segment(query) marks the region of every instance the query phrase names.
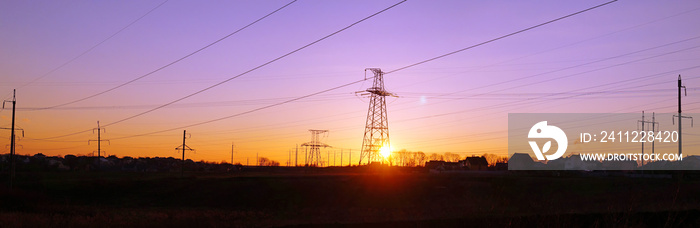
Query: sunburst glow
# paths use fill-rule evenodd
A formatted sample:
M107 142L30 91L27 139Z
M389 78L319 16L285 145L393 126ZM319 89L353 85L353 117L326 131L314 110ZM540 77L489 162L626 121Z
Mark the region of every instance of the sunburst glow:
M384 158L388 158L391 155L392 151L393 151L391 146L386 145L384 146L380 149L380 153Z

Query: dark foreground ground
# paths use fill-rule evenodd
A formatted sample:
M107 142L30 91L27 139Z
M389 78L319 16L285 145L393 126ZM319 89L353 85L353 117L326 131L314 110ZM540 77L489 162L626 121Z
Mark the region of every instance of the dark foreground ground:
M504 226L523 227L537 226L578 227L700 227L700 183L698 179L680 175L637 178L620 175L595 175L576 173L469 172L451 173L430 173L420 169L369 169L356 167L327 169L291 168L262 169L248 168L235 174L209 173L186 173L183 179L179 173L79 172L39 173L18 173L14 191L7 190L6 179L0 186L0 227L227 227L232 226L255 227L288 226L408 227L500 227Z

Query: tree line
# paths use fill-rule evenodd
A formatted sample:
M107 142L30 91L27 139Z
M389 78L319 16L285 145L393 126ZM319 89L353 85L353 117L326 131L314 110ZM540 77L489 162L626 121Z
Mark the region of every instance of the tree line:
M427 154L421 151L414 152L403 149L399 151L393 152L389 160L393 165L411 167L424 166L426 162L430 161L434 161L457 162L466 159L466 156L462 156L456 153L446 152L441 154L437 153L433 153ZM493 166L498 163L508 163L508 157L485 153L486 154L480 155L485 158L489 164L489 166Z

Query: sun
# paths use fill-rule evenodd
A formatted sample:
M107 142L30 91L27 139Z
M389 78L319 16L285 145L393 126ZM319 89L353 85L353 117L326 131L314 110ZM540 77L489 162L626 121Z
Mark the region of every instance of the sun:
M392 149L391 146L388 146L386 145L381 148L380 149L380 153L384 158L388 158L391 154L392 153Z

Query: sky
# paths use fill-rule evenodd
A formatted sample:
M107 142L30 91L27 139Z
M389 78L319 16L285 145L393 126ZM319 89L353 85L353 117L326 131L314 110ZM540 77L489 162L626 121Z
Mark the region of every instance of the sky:
M677 76L682 74L688 95L683 98L683 111L690 114L700 109L699 89L700 81L700 1L619 1L558 21L409 68L402 68L607 2L603 1L406 1L382 12L400 1L242 1L145 1L0 1L0 98L11 101L13 88L17 90L17 126L25 130L18 142L17 154L84 155L97 150L95 143L97 120L104 126L102 149L109 155L140 157L181 157L175 148L182 144L183 129L188 131L187 145L197 151L185 154L189 160L230 161L234 143L234 162L252 163L256 156L271 158L285 165L296 146L311 140L309 129L327 129L321 141L334 147L323 151L321 156L349 156L356 163L361 149L369 99L355 94L371 86L371 79L290 102L283 102L365 79L365 68L381 68L385 73L385 88L399 96L386 98L392 149L436 153L449 152L467 156L489 153L507 156L508 113L673 113L677 111ZM261 65L318 40L380 11L377 15L267 65ZM0 113L0 127L10 127L11 113L9 102ZM278 11L228 37L232 33L278 9ZM9 145L9 130L1 130L0 135ZM109 90L142 76L146 76L131 83ZM0 147L0 153L8 153L9 147ZM686 141L700 136L684 135Z

